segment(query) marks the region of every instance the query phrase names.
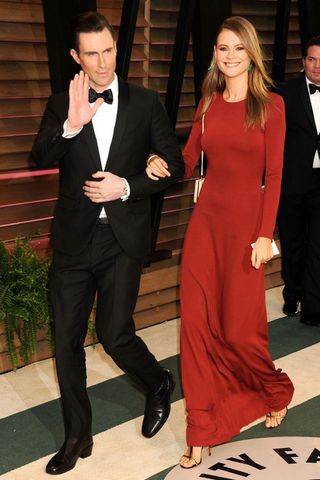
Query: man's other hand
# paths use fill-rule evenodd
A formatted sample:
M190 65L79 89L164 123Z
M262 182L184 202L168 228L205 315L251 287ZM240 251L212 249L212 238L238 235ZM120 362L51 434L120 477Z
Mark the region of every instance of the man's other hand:
M96 181L86 181L83 187L84 193L92 202L97 203L101 203L116 200L123 196L124 192L125 184L124 179L120 177L109 172L98 171L91 176L97 179Z

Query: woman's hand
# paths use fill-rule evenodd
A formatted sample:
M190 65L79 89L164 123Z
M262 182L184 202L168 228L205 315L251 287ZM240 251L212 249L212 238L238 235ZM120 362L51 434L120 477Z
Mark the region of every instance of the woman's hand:
M159 180L159 178L170 177L171 175L168 169L168 166L166 162L161 158L156 155L151 155L148 160L147 163L146 172L149 178L153 180Z
M271 239L264 237L258 237L255 243L252 251L251 260L252 266L258 270L262 264L266 264L274 256L271 243Z

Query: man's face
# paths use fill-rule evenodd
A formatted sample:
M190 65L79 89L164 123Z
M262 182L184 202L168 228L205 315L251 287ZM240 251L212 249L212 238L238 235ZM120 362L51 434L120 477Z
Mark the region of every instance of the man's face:
M313 83L320 85L320 46L314 46L309 47L307 52L307 56L302 60L305 73L308 79Z
M90 86L98 92L101 92L107 88L112 82L114 78L116 65L116 44L111 34L106 28L100 32L82 33L79 34L79 52L73 49L70 52L75 61L79 64L84 72L88 74Z

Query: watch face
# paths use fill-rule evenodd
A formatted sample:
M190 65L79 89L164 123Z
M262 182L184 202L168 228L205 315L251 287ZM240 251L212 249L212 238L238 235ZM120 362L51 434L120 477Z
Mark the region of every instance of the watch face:
M130 193L129 192L128 186L126 182L124 182L124 185L123 192L122 196L126 196Z

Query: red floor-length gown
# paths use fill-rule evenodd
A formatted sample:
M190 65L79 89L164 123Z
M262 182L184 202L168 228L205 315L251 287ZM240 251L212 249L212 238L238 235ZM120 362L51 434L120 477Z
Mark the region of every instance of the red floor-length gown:
M204 446L222 443L239 433L240 428L270 411L279 411L288 405L293 395L293 386L288 376L280 370L276 370L269 354L264 282L264 264L258 271L251 266L252 243L260 236L272 238L276 217L280 190L285 126L283 100L277 95L271 93L265 132L260 126L247 129L245 125L246 101L228 103L219 92L205 116L205 131L201 137L201 120L197 118L201 111L201 103L184 153L186 176L190 176L199 158L201 147L205 152L207 160L207 170L204 185L189 224L184 244L181 274L181 357L182 377L187 409L187 445ZM262 179L265 172L265 188L262 190Z

